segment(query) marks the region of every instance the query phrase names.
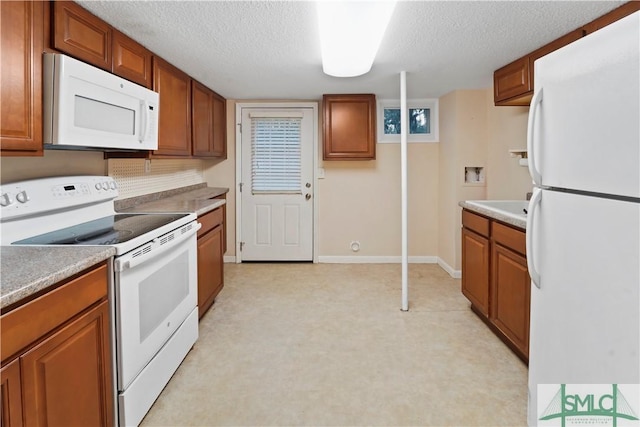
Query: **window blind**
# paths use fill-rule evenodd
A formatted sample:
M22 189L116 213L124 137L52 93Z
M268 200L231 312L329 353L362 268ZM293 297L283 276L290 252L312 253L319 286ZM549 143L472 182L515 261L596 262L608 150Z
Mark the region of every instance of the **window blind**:
M284 194L301 193L301 118L281 117L251 117L252 169L252 194L269 193L277 193Z

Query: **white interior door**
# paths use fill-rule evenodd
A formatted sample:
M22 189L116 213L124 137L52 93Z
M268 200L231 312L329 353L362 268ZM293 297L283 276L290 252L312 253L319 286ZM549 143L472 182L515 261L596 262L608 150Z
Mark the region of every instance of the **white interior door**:
M242 205L241 220L241 258L246 261L313 261L313 157L314 123L313 108L284 109L280 108L241 108L241 147L242 153L241 170L241 201Z

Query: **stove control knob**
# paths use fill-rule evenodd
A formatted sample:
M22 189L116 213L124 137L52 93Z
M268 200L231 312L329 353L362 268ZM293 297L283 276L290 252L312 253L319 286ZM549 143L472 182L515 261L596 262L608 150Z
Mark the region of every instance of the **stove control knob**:
M27 190L24 190L22 191L16 195L16 199L21 203L25 203L30 200L30 199L26 191Z
M5 193L0 196L0 206L4 206L3 207L11 205L14 201L11 197L9 193Z
M101 190L102 187L100 183L99 182L95 184L96 191L97 190Z
M117 186L115 182L116 181L111 181L110 186L111 189L114 190L118 187Z
M107 183L106 181L102 183L102 187L104 190L108 190L109 188L109 186L108 181Z

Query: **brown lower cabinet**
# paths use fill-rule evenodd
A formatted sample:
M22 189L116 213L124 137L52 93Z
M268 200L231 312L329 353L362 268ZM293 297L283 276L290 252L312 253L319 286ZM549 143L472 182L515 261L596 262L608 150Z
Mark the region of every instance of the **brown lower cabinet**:
M224 217L224 205L199 217L198 219L202 226L198 233L198 306L199 318L202 318L213 304L216 297L223 287L223 261L224 245L223 241Z
M530 279L527 268L524 231L463 209L462 220L463 224L462 235L462 293L470 300L472 310L522 359L527 363L529 348Z
M108 277L106 264L102 265L29 302L3 314L0 319L2 329L1 408L2 426L45 426L49 425L70 426L112 426L114 422L113 406L114 392L112 378L112 361L110 344L109 305L107 298Z

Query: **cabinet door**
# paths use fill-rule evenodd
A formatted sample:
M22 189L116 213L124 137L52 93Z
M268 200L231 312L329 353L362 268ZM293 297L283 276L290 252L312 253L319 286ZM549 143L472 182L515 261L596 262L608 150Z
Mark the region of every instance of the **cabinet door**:
M112 61L112 66L111 71L115 74L148 88L152 88L152 53L141 45L117 30L113 30Z
M0 371L1 382L0 385L0 405L1 410L0 419L0 426L11 427L23 426L22 413L22 397L20 371L20 363L19 358L15 360L3 367Z
M529 95L529 98L524 101L515 101L520 103L518 105L529 105L531 95L533 88L533 81L531 76L530 63L528 57L523 57L499 69L494 72L494 100L496 104L504 105L509 99ZM512 100L509 105L516 105Z
M194 157L203 157L226 158L226 100L222 97L203 85L197 82L192 80L192 150Z
M489 240L463 227L462 232L462 293L470 300L474 307L480 311L484 316L489 316L489 272L490 266L489 261L490 251Z
M376 127L375 122L375 95L323 95L323 106L324 119L323 128L323 160L375 160L375 152L376 138L375 131Z
M65 326L47 339L21 356L25 423L34 426L56 425L63 426L112 426L114 390L112 384L112 370L109 341L109 302L104 301Z
M100 68L111 71L112 61L112 31L109 25L72 1L54 1L53 8L53 40L54 48Z
M201 318L212 305L217 295L223 287L223 255L222 226L218 226L198 239L198 305L199 317Z
M490 318L492 322L521 352L524 356L528 358L529 336L530 280L525 257L499 244L494 244L492 252L492 282L491 286L492 300Z
M214 92L212 94L213 116L213 140L212 155L217 158L223 159L227 158L226 122L226 99Z
M0 35L1 50L0 61L0 115L0 143L2 155L41 156L43 152L42 129L42 63L44 16L44 3L36 1L1 1L0 6L1 16Z
M160 112L159 110L158 150L153 152L153 157L189 157L191 153L191 79L186 74L155 55L153 61L153 89L159 93Z
M201 84L192 80L192 97L191 101L192 113L192 145L193 155L197 157L206 157L210 156L213 150L213 116L212 91Z

